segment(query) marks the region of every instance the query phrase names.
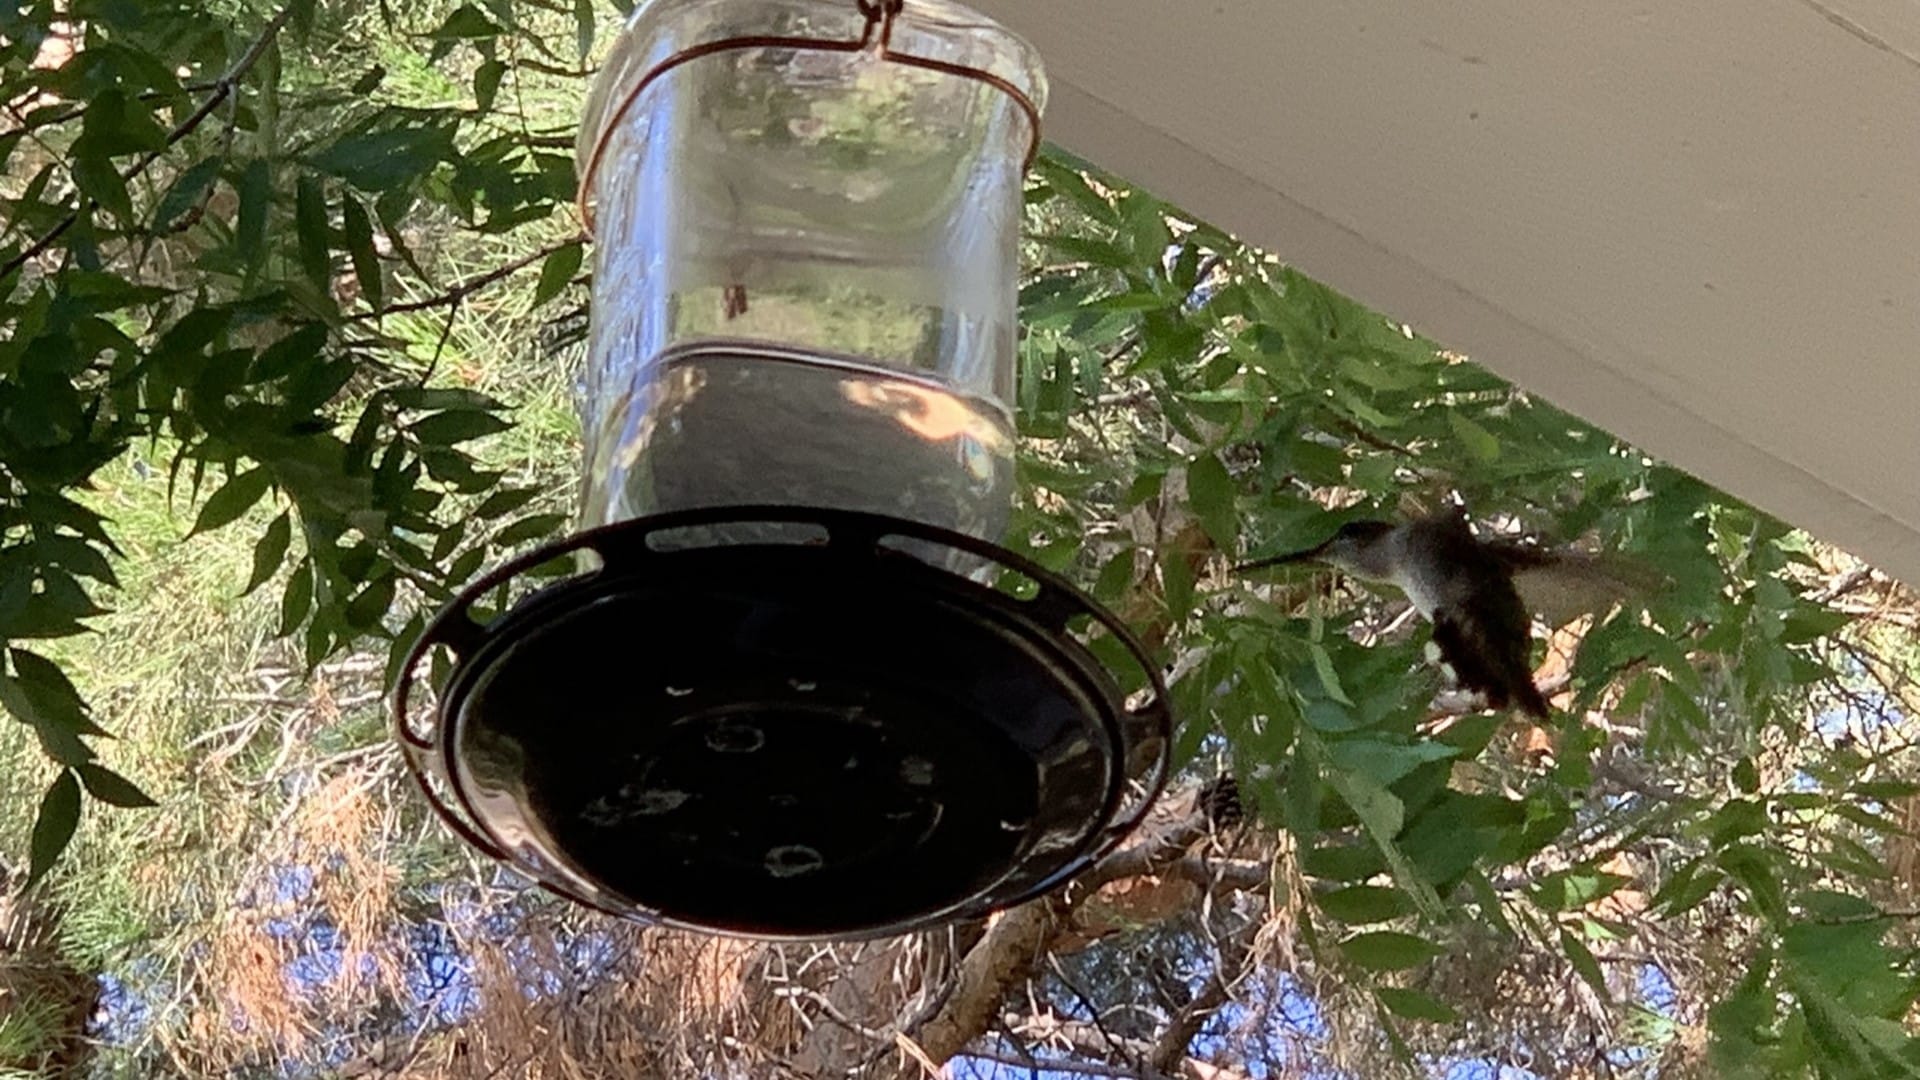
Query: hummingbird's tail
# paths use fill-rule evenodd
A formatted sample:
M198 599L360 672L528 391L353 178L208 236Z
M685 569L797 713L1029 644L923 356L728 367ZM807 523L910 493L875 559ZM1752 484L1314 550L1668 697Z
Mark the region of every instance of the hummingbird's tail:
M1534 682L1530 673L1526 673L1519 680L1513 691L1515 702L1525 713L1540 721L1546 721L1550 715L1550 706Z

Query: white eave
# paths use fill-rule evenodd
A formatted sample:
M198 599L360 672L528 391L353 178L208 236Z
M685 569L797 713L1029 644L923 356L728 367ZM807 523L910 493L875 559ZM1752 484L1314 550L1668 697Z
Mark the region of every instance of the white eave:
M1480 361L1520 385L1917 585L1920 581L1920 0L1467 0L1438 4L1361 0L969 0L1037 45L1053 81L1047 136Z

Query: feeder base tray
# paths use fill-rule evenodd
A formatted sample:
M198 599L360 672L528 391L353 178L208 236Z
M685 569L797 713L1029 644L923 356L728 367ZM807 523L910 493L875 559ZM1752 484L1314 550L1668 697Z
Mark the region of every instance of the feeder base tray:
M1039 567L971 538L892 519L834 511L745 508L666 515L596 529L498 570L442 613L416 646L415 662L444 647L454 659L432 728L417 730L407 716L407 685L397 700L404 745L434 803L467 839L566 896L621 914L709 931L774 938L854 937L897 932L1003 907L1059 885L1118 843L1159 789L1169 726L1158 676L1119 623ZM483 624L474 605L538 563L589 551L599 567L534 593ZM967 577L946 568L959 561L979 571Z

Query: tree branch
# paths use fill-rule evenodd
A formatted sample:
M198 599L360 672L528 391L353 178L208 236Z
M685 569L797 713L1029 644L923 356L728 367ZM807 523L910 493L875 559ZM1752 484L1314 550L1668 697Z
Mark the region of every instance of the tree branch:
M805 999L817 1007L833 1022L848 1031L867 1039L887 1042L891 1046L892 1039L888 1033L865 1026L848 1016L823 994L810 988L799 986L789 986L776 989L773 994L777 998L789 997Z
M1826 604L1850 593L1874 580L1875 572L1871 567L1858 567L1842 575L1825 585L1808 598L1818 603Z
M1344 417L1334 416L1333 425L1350 437L1374 449L1395 454L1413 462L1421 461L1419 455L1410 448L1391 441L1371 431Z
M162 147L148 153L122 173L122 181L130 181L142 175L169 149L199 127L221 103L233 94L240 81L263 56L292 16L294 5L289 2L278 11L243 55L213 85L212 91L192 113L169 132ZM83 199L82 203L45 234L0 267L1 281L40 255L77 223L81 214L93 200Z
M1070 978L1060 963L1057 955L1050 954L1048 958L1055 978L1071 992L1076 1001L1087 1013L1088 1021L1100 1037L1103 1052L1110 1054L1121 1052L1124 1040L1118 1038L1106 1027L1102 1013L1086 992Z
M1229 985L1223 957L1222 964L1213 971L1200 991L1179 1013L1157 1039L1148 1057L1148 1062L1156 1071L1174 1070L1187 1055L1187 1049L1209 1018L1229 999ZM1244 961L1244 955L1236 960Z
M1273 869L1267 861L1246 859L1223 860L1194 855L1187 855L1170 864L1165 873L1182 878L1213 892L1233 891L1248 892L1265 888L1272 882Z
M1031 973L1069 914L1106 883L1152 873L1175 872L1198 875L1208 882L1251 879L1250 868L1195 859L1191 867L1181 866L1187 848L1210 833L1205 814L1196 809L1182 818L1143 830L1140 839L1096 865L1064 891L997 915L980 941L962 958L947 1002L913 1035L934 1061L947 1061L988 1030L1007 989ZM1267 880L1263 867L1259 881Z
M1019 1068L1036 1068L1042 1072L1070 1072L1076 1076L1120 1076L1129 1080L1167 1080L1166 1072L1147 1072L1122 1065L1103 1065L1094 1061L1070 1061L1056 1057L1037 1057L1028 1060L1015 1053L1007 1053L986 1047L970 1047L965 1055L979 1061L990 1061L996 1065L1012 1065Z
M1103 860L1074 882L1069 891L1074 905L1100 887L1113 881L1167 871L1177 864L1188 847L1209 834L1210 828L1204 814L1196 811L1160 834L1124 848Z
M1022 1018L1013 1016L1005 1017L1005 1028L1021 1030L1069 1050L1091 1057L1106 1052L1098 1043L1100 1036L1089 1023L1063 1018L1048 1012ZM1233 1069L1215 1066L1188 1056L1177 1056L1172 1066L1165 1071L1151 1066L1119 1072L1113 1075L1140 1077L1153 1080L1251 1080L1246 1073ZM1119 1039L1121 1049L1144 1061L1153 1049L1153 1044L1144 1039ZM1053 1061L1042 1062L1044 1068L1055 1068Z
M1031 971L1058 922L1069 906L1066 895L1058 893L1002 913L991 922L984 937L963 957L946 1005L915 1034L916 1041L935 1062L946 1062L989 1027L1007 987Z
M1164 1073L1142 1071L1129 1067L1052 1058L1027 1058L990 1048L972 1047L964 1052L965 1056L987 1062L1043 1071L1095 1077L1128 1078L1126 1080L1167 1080Z
M351 317L349 321L359 322L375 320L387 315L411 313L444 306L458 305L468 297L536 263L540 262L561 249L578 242L577 238L552 244L454 285L445 292L432 297L389 306L377 311L364 312Z

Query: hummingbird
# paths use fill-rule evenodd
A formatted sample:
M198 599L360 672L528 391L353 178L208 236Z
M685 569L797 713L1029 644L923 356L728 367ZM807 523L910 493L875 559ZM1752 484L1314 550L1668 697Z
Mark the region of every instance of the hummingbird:
M1234 566L1240 572L1300 562L1320 562L1362 579L1397 587L1432 626L1432 642L1462 688L1480 693L1491 709L1517 706L1528 715L1545 721L1550 708L1533 680L1530 656L1532 615L1541 612L1560 625L1581 612L1603 607L1650 584L1646 574L1627 562L1570 550L1555 550L1516 540L1480 538L1460 513L1452 513L1403 521L1359 520L1346 523L1326 541L1307 549Z

